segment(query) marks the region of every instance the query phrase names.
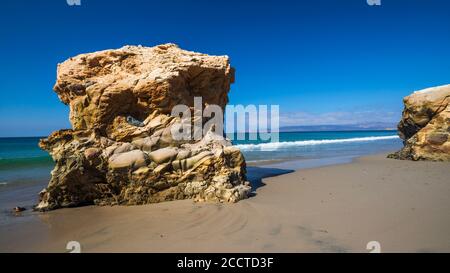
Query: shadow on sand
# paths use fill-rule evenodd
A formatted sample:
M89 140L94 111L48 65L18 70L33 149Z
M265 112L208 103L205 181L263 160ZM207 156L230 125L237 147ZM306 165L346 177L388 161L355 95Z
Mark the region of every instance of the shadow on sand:
M248 181L250 181L252 188L252 194L251 192L250 197L256 196L256 190L260 187L264 186L265 185L262 181L263 178L272 177L284 174L293 172L295 170L268 167L248 166L247 167L247 177Z

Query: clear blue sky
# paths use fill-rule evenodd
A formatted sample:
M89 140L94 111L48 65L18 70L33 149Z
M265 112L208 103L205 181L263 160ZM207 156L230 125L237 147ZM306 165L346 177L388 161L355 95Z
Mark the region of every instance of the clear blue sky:
M10 0L0 3L0 49L1 55L0 108L0 136L46 135L53 130L69 127L67 106L61 104L52 90L55 80L57 63L77 54L118 47L128 44L151 46L162 43L173 42L185 49L211 54L229 55L236 70L236 81L230 93L230 104L279 104L283 123L289 125L386 121L398 121L402 108L402 98L414 90L450 83L450 0L381 0L381 6L368 6L366 0L252 1L173 0L121 1L81 0L81 7L68 6L65 0L41 1Z

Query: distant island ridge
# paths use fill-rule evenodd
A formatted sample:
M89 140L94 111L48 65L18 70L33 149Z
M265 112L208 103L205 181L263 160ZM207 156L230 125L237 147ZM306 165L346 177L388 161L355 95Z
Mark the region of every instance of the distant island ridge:
M306 125L302 125L280 126L279 128L279 132L323 132L330 131L328 132L345 131L397 131L397 123L385 123L379 122L381 123L371 123L349 124L344 125L340 124ZM256 133L252 131L251 132L247 130L246 133ZM226 133L231 133L227 131Z
M288 126L284 126L280 127L280 132L296 132L317 131L377 131L381 130L386 131L397 131L397 123L378 123L368 124L364 124L339 125L308 125Z

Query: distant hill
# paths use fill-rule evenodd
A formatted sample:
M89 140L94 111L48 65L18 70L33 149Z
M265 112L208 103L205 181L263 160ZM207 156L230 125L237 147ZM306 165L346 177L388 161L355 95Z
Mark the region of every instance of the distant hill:
M292 132L313 131L357 131L362 130L366 131L371 130L390 130L397 131L397 125L393 123L370 123L364 124L342 125L315 125L293 126L288 126L280 127L280 132Z

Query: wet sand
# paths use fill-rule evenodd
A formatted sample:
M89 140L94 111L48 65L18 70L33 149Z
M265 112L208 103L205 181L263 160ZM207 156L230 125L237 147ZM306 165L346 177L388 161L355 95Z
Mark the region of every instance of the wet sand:
M190 200L176 201L142 206L120 207L97 207L93 206L58 210L46 213L26 212L22 215L0 224L0 252L65 252L67 241L79 241L83 252L368 252L365 247L369 241L379 241L382 252L450 252L450 164L441 162L416 162L387 159L384 154L360 158L350 163L289 172L272 167L256 166L250 168L256 190L254 196L235 204L194 203Z

